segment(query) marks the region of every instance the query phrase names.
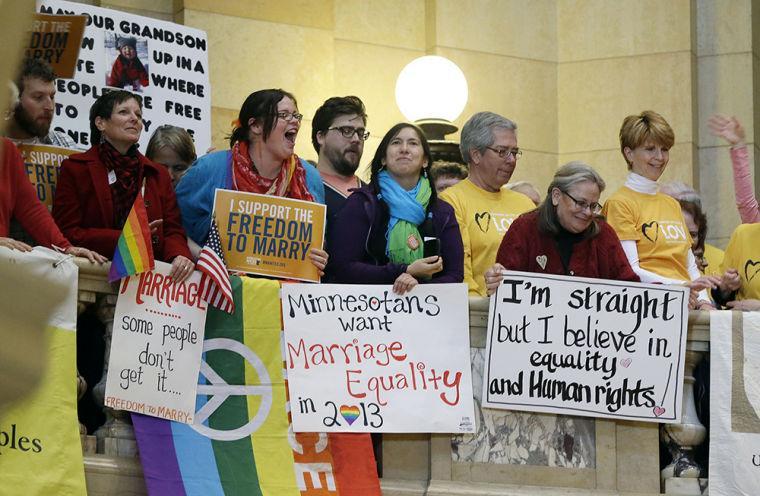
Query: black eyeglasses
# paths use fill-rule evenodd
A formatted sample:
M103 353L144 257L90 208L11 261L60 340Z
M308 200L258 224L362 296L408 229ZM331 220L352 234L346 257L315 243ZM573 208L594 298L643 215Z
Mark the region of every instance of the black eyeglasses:
M286 121L286 122L290 122L294 120L301 122L303 117L303 115L295 111L291 112L287 111L277 111L277 117Z
M359 140L363 141L367 140L370 134L365 128L356 128L349 126L341 126L337 127L331 127L327 129L327 131L334 130L339 131L344 138L350 139L356 134Z
M575 203L576 207L582 211L584 211L589 208L592 214L598 214L602 211L602 207L598 202L589 203L585 201L576 199L568 193L564 191L560 191L568 197Z
M486 146L486 148L494 152L501 158L505 158L510 155L516 160L521 157L523 152L518 148L513 149L507 148L495 148Z

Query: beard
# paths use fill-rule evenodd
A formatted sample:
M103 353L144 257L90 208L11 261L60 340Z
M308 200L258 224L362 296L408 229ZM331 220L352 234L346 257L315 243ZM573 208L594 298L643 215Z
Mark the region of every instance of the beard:
M48 135L52 121L52 117L48 120L44 122L35 121L28 112L24 109L23 105L18 104L14 112L14 119L16 123L23 131L36 137L43 138Z
M328 159L337 173L342 176L347 177L353 176L358 168L361 156L361 152L358 147L354 148L350 147L341 151L334 149L326 150L326 154ZM347 157L347 153L351 151L354 152L355 159Z

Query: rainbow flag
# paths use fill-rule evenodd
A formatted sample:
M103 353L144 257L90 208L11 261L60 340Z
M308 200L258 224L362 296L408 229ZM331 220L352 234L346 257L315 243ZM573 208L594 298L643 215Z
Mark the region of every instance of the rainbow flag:
M141 192L139 191L125 223L116 247L108 277L110 283L127 276L149 271L154 269L155 263L152 247L148 217Z
M292 434L281 344L282 323L278 281L232 276L231 281L235 306L233 315L209 306L206 324L204 349L196 408L196 425L189 425L136 414L132 416L148 492L151 496L216 495L309 496L314 495L381 496L369 434Z

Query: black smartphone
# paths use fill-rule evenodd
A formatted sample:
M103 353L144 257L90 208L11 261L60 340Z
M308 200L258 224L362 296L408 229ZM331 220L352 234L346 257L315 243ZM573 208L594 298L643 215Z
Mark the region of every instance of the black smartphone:
M423 241L423 257L440 256L440 239L435 237L425 237Z

